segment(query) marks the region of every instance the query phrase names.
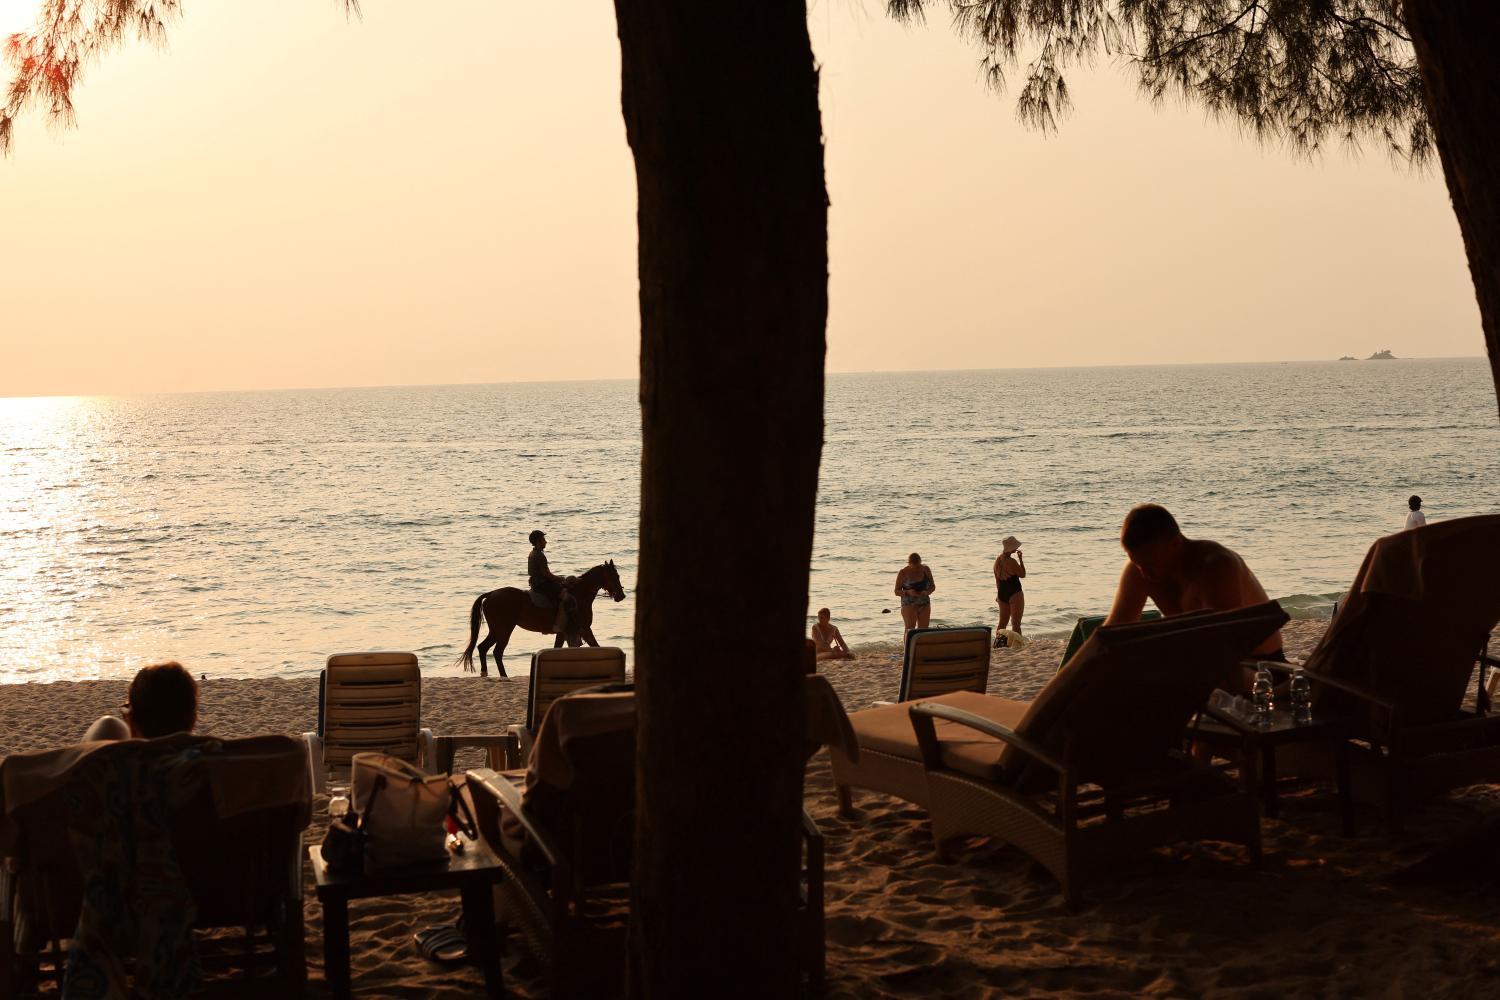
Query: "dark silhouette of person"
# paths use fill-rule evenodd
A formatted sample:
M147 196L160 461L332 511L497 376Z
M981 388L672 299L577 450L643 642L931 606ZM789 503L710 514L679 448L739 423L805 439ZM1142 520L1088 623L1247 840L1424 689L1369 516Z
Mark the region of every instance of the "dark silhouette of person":
M198 706L198 686L189 672L177 661L167 661L143 667L132 680L122 714L124 718L108 715L96 720L86 732L83 742L136 738L151 739L182 732L191 733L196 725Z
M533 530L528 537L533 547L528 558L528 582L531 590L548 598L558 610L556 630L560 631L572 620L577 601L567 589L574 577L560 577L551 571L544 551L547 545L546 535L541 530Z

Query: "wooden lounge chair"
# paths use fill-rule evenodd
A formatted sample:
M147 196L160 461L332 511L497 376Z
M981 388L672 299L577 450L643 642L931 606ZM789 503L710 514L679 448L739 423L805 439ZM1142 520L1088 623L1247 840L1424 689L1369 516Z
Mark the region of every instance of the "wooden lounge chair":
M926 781L922 768L920 755L905 707L901 704L878 703L876 707L849 715L860 751L856 760L834 747L830 755L841 815L852 814L851 787L859 787L895 796L925 806ZM916 699L941 699L954 692L985 693L988 681L992 632L988 627L913 629L907 634L898 702L904 703Z
M416 654L408 652L370 652L330 655L320 676L318 731L304 734L307 758L315 793L326 792L329 773L347 774L355 752L384 752L415 764L433 767L435 760L432 731L421 727L421 675Z
M6 858L0 869L0 997L17 997L48 980L59 980L70 952L88 956L87 968L131 972L110 937L123 910L147 929L141 933L156 947L133 963L137 994L150 994L140 979L152 969L178 975L195 963L204 971L243 965L246 980L275 968L281 991L300 997L306 981L302 900L301 835L311 816L304 746L292 737L276 736L227 741L181 735L155 740L127 740L10 756L0 767L0 842ZM182 914L190 897L193 917L187 940L195 957L162 960L160 946L179 940L170 931L172 917ZM242 933L205 940L193 930L238 927ZM88 884L91 915L83 923L84 945L75 940ZM138 901L130 897L130 885L150 895Z
M555 700L539 728L522 786L516 776L482 768L466 772L480 830L506 868L507 877L497 890L497 911L504 925L519 932L526 945L545 967L553 998L623 996L628 906L634 830L634 768L635 706L632 692L583 691ZM803 883L796 930L803 968L813 991L821 991L824 977L823 837L805 810L802 817L804 849ZM825 678L813 674L809 678L809 756L827 739L847 745L842 709Z
M1355 796L1382 804L1389 831L1400 831L1404 807L1419 798L1469 784L1500 781L1500 717L1490 713L1490 696L1482 675L1496 661L1485 653L1488 636L1500 619L1500 585L1495 580L1500 561L1500 514L1441 521L1379 539L1371 547L1342 606L1304 665L1314 684L1314 710L1355 715L1351 757ZM1295 760L1291 767L1305 771L1311 762ZM1473 685L1474 703L1466 701Z
M1257 801L1244 783L1182 751L1185 730L1228 669L1288 618L1278 605L1273 602L1226 613L1197 613L1157 621L1099 628L1031 703L1018 702L965 692L911 705L908 710L922 756L934 841L941 858L950 839L970 835L993 836L1017 846L1058 877L1068 906L1077 906L1084 880L1120 859L1141 855L1150 847L1181 841L1210 839L1245 844L1253 861L1260 857Z

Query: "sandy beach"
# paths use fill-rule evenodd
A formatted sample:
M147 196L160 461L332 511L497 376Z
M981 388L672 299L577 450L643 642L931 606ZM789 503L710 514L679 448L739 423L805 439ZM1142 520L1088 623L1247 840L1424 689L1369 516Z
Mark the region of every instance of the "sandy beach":
M1500 971L1500 900L1479 886L1394 888L1384 878L1500 809L1500 790L1491 785L1462 790L1413 810L1402 838L1379 834L1375 812L1361 810L1362 837L1340 838L1330 790L1311 786L1285 796L1282 819L1264 821L1266 858L1260 870L1249 868L1240 849L1210 843L1162 851L1092 887L1081 913L1068 913L1055 883L1015 850L974 839L947 865L935 863L923 812L884 795L856 792L856 819L838 819L826 753L809 766L806 798L828 847L829 997L1146 996L1181 997L1461 997L1494 995ZM362 997L471 997L483 987L476 969L429 964L410 942L413 931L456 915L457 897L434 895L365 901L351 907L355 992ZM0 699L0 753L40 749L72 743L93 718L120 705L124 681L9 685ZM207 680L202 686L202 732L230 736L264 732L302 733L316 723L315 679ZM483 681L437 669L424 680L424 721L439 733L484 732L522 716L526 681ZM856 660L822 665L849 711L895 695L901 665L895 646L864 651ZM1038 639L1022 649L995 652L990 693L1015 699L1032 697L1056 668L1062 642ZM323 991L322 917L306 874L309 971L314 995ZM1285 629L1289 655L1306 655L1325 625L1299 620ZM507 983L521 996L542 995L541 983L518 968L515 949L506 958ZM327 815L320 799L307 842L320 840Z

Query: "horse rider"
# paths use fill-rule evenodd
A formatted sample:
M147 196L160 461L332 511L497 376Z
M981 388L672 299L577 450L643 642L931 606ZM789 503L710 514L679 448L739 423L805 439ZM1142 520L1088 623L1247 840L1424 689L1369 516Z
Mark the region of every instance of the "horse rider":
M528 558L528 580L530 589L550 600L558 612L554 631L561 632L566 624L572 621L576 607L576 600L567 588L574 582L574 577L562 578L551 572L544 551L548 542L545 535L541 530L533 530L528 537L533 547Z

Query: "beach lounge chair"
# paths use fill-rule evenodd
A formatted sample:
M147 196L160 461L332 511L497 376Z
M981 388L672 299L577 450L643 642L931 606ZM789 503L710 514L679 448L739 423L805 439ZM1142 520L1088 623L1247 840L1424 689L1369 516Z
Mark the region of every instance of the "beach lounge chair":
M841 815L852 813L851 788L858 787L891 795L924 806L926 781L907 712L903 704L883 703L848 716L860 750L856 760L834 747L830 753ZM983 694L987 687L991 654L991 631L988 627L914 629L907 633L898 702L937 698L960 691Z
M347 774L355 752L382 752L430 768L435 762L432 731L421 727L421 672L414 652L367 652L331 655L319 680L318 731L304 734L307 760L315 793L326 792L329 773Z
M509 725L506 730L516 736L520 754L519 761L512 766L521 766L529 759L534 736L552 704L560 698L577 691L602 685L624 683L626 675L626 659L624 651L616 647L583 647L548 648L533 653L528 683L527 712L524 723Z
M1067 905L1076 907L1086 878L1152 847L1182 841L1219 840L1246 845L1253 862L1260 857L1259 817L1255 797L1242 781L1184 752L1184 734L1226 672L1288 618L1278 605L1271 603L1224 613L1197 613L1154 621L1099 628L1070 661L1030 703L964 692L908 706L927 780L927 803L939 858L952 838L975 835L996 837L1023 850L1060 880Z
M633 692L584 691L556 699L538 730L522 785L517 776L480 768L466 772L480 830L506 868L507 878L497 890L497 911L503 924L520 933L528 948L544 965L553 998L623 995L630 874L633 854L635 705ZM823 837L805 810L802 817L804 852L802 889L795 930L803 968L814 991L821 990L824 976ZM828 739L852 749L842 710L825 677L808 676L808 756Z
M1482 673L1496 662L1484 652L1489 635L1500 619L1500 514L1441 521L1379 539L1371 546L1337 615L1304 665L1314 684L1314 710L1354 715L1351 761L1355 796L1382 804L1389 831L1400 831L1404 806L1422 797L1474 783L1500 781L1500 717L1490 713L1489 694ZM1310 762L1296 760L1292 767L1306 771ZM1476 700L1466 701L1472 684Z
M497 887L496 912L504 929L518 932L527 948L543 965L552 996L559 998L623 995L630 871L633 857L635 709L633 692L585 692L556 700L535 739L523 785L516 785L518 775L477 768L466 773L480 831L506 868L506 879Z
M284 735L225 741L182 734L161 739L99 743L7 757L0 768L0 844L6 859L0 867L0 997L15 997L46 980L61 980L64 963L76 963L78 973L98 976L99 991L77 994L102 996L104 983L121 988L126 975L133 971L137 995L178 996L193 988L200 970L243 966L246 980L275 968L281 991L300 997L305 984L301 835L310 819L310 793L304 746ZM236 934L205 940L193 930L237 927ZM127 948L136 952L132 969L125 961Z

